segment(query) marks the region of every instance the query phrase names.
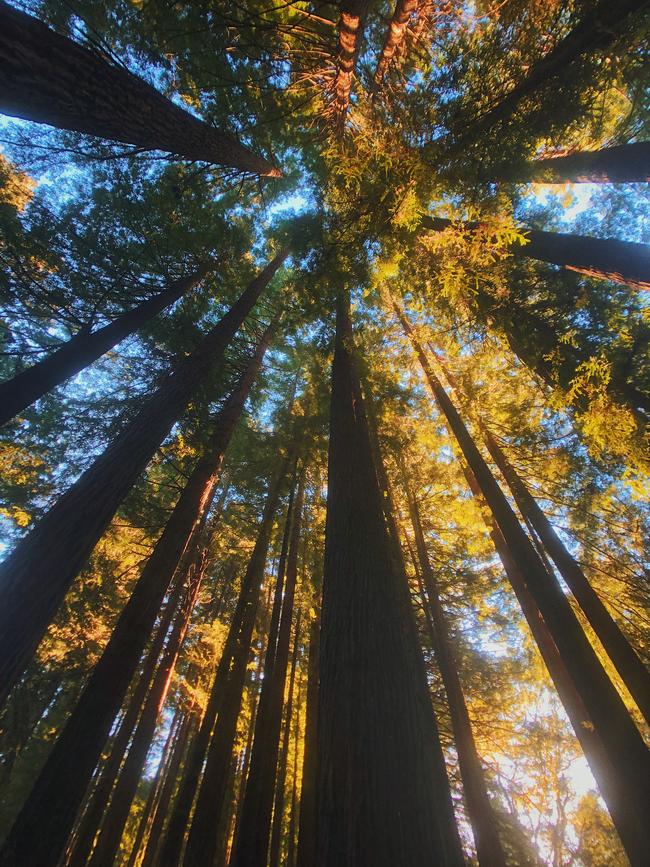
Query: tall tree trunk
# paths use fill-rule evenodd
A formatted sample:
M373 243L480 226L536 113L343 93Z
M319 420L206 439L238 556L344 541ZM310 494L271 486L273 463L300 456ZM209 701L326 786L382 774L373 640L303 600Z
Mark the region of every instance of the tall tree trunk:
M122 340L143 326L158 313L176 301L203 279L211 268L205 265L189 276L172 282L163 291L131 310L122 314L109 324L92 332L81 331L53 353L5 382L0 383L0 427L51 390L79 372L107 352Z
M302 694L302 680L299 685L297 706L298 710L296 714L296 728L294 736L293 771L291 792L290 815L287 833L287 842L286 867L294 867L296 860L296 849L297 845L296 832L298 824L298 814L299 807L297 795L298 777L298 767L299 745L301 738L300 713Z
M447 626L446 617L440 600L436 577L431 567L417 502L404 475L403 481L405 486L422 579L425 587L434 628L434 651L447 696L468 815L472 828L480 867L506 867L506 858L498 834L496 817L492 810L480 758L476 746Z
M650 845L650 830L642 817L650 800L650 755L623 702L597 657L557 580L548 573L461 419L431 367L408 320L395 302L395 312L412 344L436 401L470 468L505 540L549 629L611 763L609 774L600 776L605 785L603 793L632 865L642 865Z
M183 603L180 609L155 675L134 734L127 756L111 798L110 805L104 818L97 843L89 862L89 867L112 867L119 848L123 832L155 732L157 723L165 702L178 656L185 638L204 573L203 565L197 563L188 585Z
M513 245L510 251L513 255L535 259L567 268L593 278L609 280L643 290L650 289L650 245L613 239L603 239L567 233L560 233L526 228L525 233L527 240L525 245ZM452 220L444 218L424 216L421 224L426 230L443 231L454 224ZM470 222L460 225L469 230L478 228L479 223Z
M396 53L400 48L405 40L410 20L417 11L421 0L396 0L395 9L387 31L374 76L374 82L377 87L381 85L383 79L391 64Z
M183 863L187 867L212 867L217 847L217 830L223 806L238 717L240 711L247 666L272 529L283 481L285 477L289 460L293 460L293 447L284 458L280 473L269 491L255 545L243 579L240 597L241 615L237 632L233 637L230 664L222 669L221 660L217 673L217 679L221 675L223 679L216 723L207 754L205 768L198 793ZM171 860L171 854L166 846L160 867L176 867L181 862L176 853L175 860Z
M650 142L643 141L624 144L593 151L578 151L561 156L533 160L526 164L522 171L505 172L504 180L529 181L541 183L650 183Z
M343 0L340 4L340 16L338 26L338 32L337 71L333 86L334 99L332 104L337 124L343 126L350 102L350 95L355 68L362 41L366 18L371 0Z
M0 7L0 111L9 115L136 146L145 150L160 150L192 160L200 160L263 176L278 177L281 173L264 159L255 155L229 135L203 122L176 105L124 67L110 61L97 50L91 50L47 27L43 22L1 2Z
M578 603L649 725L650 721L650 674L593 588L578 563L566 548L548 519L488 429L481 423L480 428L489 452L506 481L521 512L530 522Z
M258 370L265 350L276 326L275 321L266 331L238 384L217 415L210 443L195 467L148 561L100 659L73 713L65 726L11 831L0 854L0 864L23 865L56 865L115 716L130 682L170 581L209 500L217 481L224 454L239 418L252 381Z
M291 629L297 576L298 554L304 493L304 468L300 478L291 529L286 582L282 600L282 611L277 636L277 646L272 646L270 635L265 675L260 696L249 775L245 790L241 822L231 867L265 867L267 861L275 780L279 748L285 685L289 653Z
M319 675L320 601L314 607L318 613L311 619L310 630L305 732L300 804L297 858L297 867L311 867L315 862L316 812L316 772L318 697Z
M360 387L353 360L353 341L347 292L340 292L337 303L337 329L332 377L327 516L321 642L318 732L317 833L315 867L342 867L371 862L376 867L417 867L434 863L463 864L446 772L405 577L397 574L392 543L385 523L366 421L359 401Z
M9 691L22 674L72 582L82 568L118 508L192 398L209 376L221 364L226 348L259 297L289 253L286 247L251 283L239 299L205 337L193 354L183 360L144 404L142 409L84 474L66 492L6 559L0 569L0 703L5 701Z

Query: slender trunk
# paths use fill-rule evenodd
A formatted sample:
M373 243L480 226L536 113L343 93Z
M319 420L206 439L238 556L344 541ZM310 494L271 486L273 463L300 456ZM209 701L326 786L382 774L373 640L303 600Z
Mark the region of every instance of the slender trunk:
M242 172L277 177L281 174L268 162L252 153L229 135L198 119L170 101L148 84L96 50L92 50L50 29L42 22L2 2L0 8L0 111L9 115L136 146L144 150L160 150L192 160L198 160L234 168Z
M353 363L353 341L347 293L340 292L337 305L337 331L332 376L327 517L321 643L318 731L317 834L315 867L343 867L370 862L376 867L413 867L441 862L447 865L463 864L446 772L405 577L397 573L392 542L385 523L366 421L361 408L359 381Z
M623 702L598 659L557 580L547 572L507 500L434 372L416 337L412 327L398 305L394 304L395 312L412 344L435 399L458 443L518 567L526 577L527 586L547 625L610 760L610 773L602 774L603 793L632 865L642 865L650 844L650 830L642 817L650 801L650 755Z
M525 229L526 245L514 245L509 251L514 255L535 259L560 266L599 279L605 279L643 290L650 289L650 245L613 239L603 239L573 234L530 229ZM453 221L445 218L424 216L422 226L428 230L441 231L453 225ZM478 223L469 222L461 225L470 230L479 227Z
M269 282L290 252L286 247L251 283L239 299L206 336L194 353L182 361L150 398L145 400L143 408L85 473L67 491L5 560L0 570L0 704L4 702L10 689L22 674L72 582L81 570L116 511L192 398L209 376L220 364L231 340ZM18 859L17 849L11 858Z
M209 748L204 772L189 833L183 864L187 867L211 867L216 853L217 840L216 831L223 807L228 771L232 754L255 621L270 540L270 536L288 460L293 459L292 450L284 459L281 471L268 495L256 542L242 584L241 598L243 611L240 627L234 639L231 666L226 670L218 714ZM180 862L162 861L160 867L170 867Z
M214 489L225 452L239 418L251 384L276 325L274 322L266 331L238 384L217 416L209 445L192 472L171 516L148 561L100 659L75 709L52 751L5 844L0 861L16 867L21 864L56 865L71 829L73 821L116 714L137 664L170 581ZM38 835L34 831L36 825L41 829Z
M522 171L512 178L507 173L505 179L557 184L566 183L650 183L650 142L631 142L594 151L578 151L562 156L544 158L529 162Z
M140 713L154 675L154 671L182 593L185 575L181 580L176 581L168 600L129 701L124 715L111 745L109 756L99 772L98 779L90 795L88 805L80 820L78 828L72 840L70 853L65 860L66 867L86 867L91 850Z
M0 427L57 386L76 374L107 352L126 337L142 327L157 314L176 301L203 279L211 268L205 265L189 276L172 282L163 291L131 310L122 314L109 324L93 332L81 331L53 353L0 385Z
M289 825L287 833L287 842L286 867L294 867L296 856L296 831L298 823L297 818L297 812L299 808L297 796L298 772L298 765L299 745L301 736L300 717L300 712L302 692L302 681L299 686L296 719L296 729L294 737L293 769Z
M552 525L487 428L481 424L481 431L490 454L506 481L521 512L530 522L578 603L649 725L650 721L650 674L593 588L578 563L565 546L555 531Z
M333 86L333 108L337 123L342 126L349 108L351 88L356 64L361 45L366 18L370 4L369 0L344 0L340 4L340 15L338 27L339 37L337 56L337 71Z
M420 4L419 0L397 0L394 12L388 28L374 77L375 86L381 85L382 81L392 62L395 55L405 40L410 20L417 10Z
M315 862L316 810L316 770L319 664L320 618L319 613L311 618L310 631L305 732L300 804L300 814L297 855L297 867L312 867Z
M281 602L282 609L277 636L277 647L272 647L269 639L270 668L265 667L265 674L260 697L250 769L244 796L241 824L231 867L265 867L266 863L270 836L274 787L280 742L282 710L289 653L291 629L297 577L297 566L304 492L304 468L299 483L291 531L287 568L286 584Z
M168 767L165 773L165 777L159 800L152 818L146 847L139 867L153 867L160 844L164 825L166 820L179 773L196 723L196 717L188 716L181 731Z
M424 583L434 630L434 651L447 696L468 815L472 828L480 867L506 867L506 858L498 835L496 818L492 810L480 758L476 746L447 626L446 616L440 600L436 577L431 567L417 502L404 476L405 485L422 579Z
M176 620L154 678L137 726L123 767L112 795L110 805L104 818L97 844L89 861L90 867L111 867L119 849L122 835L155 732L157 723L166 699L176 663L189 626L191 617L201 585L203 574L202 566L197 563L186 592L186 597L177 615Z

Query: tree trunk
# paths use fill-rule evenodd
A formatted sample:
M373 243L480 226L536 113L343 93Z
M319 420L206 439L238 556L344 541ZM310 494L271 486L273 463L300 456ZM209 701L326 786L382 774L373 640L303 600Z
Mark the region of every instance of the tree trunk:
M30 533L19 543L0 569L0 705L23 672L73 580L81 570L123 499L131 489L176 421L201 386L222 361L224 353L232 338L288 254L286 247L251 283L239 299L205 337L193 354L183 360L144 404L137 416L130 422L104 452L50 509Z
M93 332L81 331L53 353L0 385L0 427L57 386L76 374L107 352L126 337L141 328L158 313L176 301L203 279L210 269L205 265L188 277L173 282L159 294L147 300L132 310L122 314L109 324Z
M319 666L320 618L319 613L311 619L310 632L306 710L302 780L301 785L299 833L298 834L297 867L313 867L315 860L316 814L316 769ZM317 611L321 605L314 605Z
M650 801L650 755L623 702L599 661L557 580L547 572L503 493L428 361L410 324L398 305L394 303L395 312L412 344L435 399L471 470L518 567L526 577L527 586L547 625L569 673L610 760L612 773L601 777L606 786L603 793L633 867L642 865L650 845L650 830L642 818Z
M337 71L333 86L334 99L332 104L337 124L343 126L349 106L352 82L363 35L364 26L370 3L369 0L344 0L340 4L340 16L338 25L339 37L337 56Z
M481 424L480 428L489 452L506 481L521 512L528 519L584 613L587 619L642 713L646 721L650 726L650 674L593 588L578 563L566 548L548 519L487 428Z
M561 156L538 159L527 163L523 171L512 177L506 176L506 180L530 181L540 183L650 183L650 142L634 142L593 151L578 151Z
M170 101L148 84L96 50L91 50L47 27L43 22L1 2L0 7L0 111L5 114L136 146L144 150L160 150L192 160L199 160L262 176L279 177L281 173L264 159L252 153L235 139L198 119Z
M297 618L294 639L294 648L290 673L287 698L285 727L281 750L279 750L279 760L277 764L277 776L274 769L273 823L270 836L269 867L279 867L281 836L285 802L286 777L293 711L296 670L300 643L301 615L299 610ZM266 865L266 858L262 864ZM278 749L275 756L278 757Z
M421 573L425 588L434 629L434 651L447 696L468 815L472 828L480 867L506 867L506 858L498 834L496 817L492 810L481 762L475 743L470 720L450 640L446 618L439 596L437 581L429 560L418 505L404 474L404 481Z
M299 483L290 536L286 583L283 594L279 587L282 609L277 638L277 646L271 644L270 634L265 674L260 697L249 775L245 790L240 829L230 867L266 867L269 842L274 789L278 757L286 676L289 657L290 636L296 586L298 553L304 495L304 468Z
M593 278L610 280L641 290L650 289L650 245L613 239L603 239L573 234L526 229L527 243L523 246L514 244L510 250L513 255L535 259L567 268ZM422 220L422 226L427 230L442 231L455 224L450 219L425 216ZM478 228L479 223L469 222L460 225L469 230Z
M0 856L0 863L16 867L23 864L56 865L115 716L131 679L170 581L215 486L225 451L239 418L251 384L276 325L274 322L266 331L239 382L216 418L211 440L204 454L195 467L148 561L100 659L73 713L65 726L11 831Z
M388 27L381 54L377 64L374 80L375 85L379 87L395 56L405 40L410 20L417 11L421 0L397 0L392 18Z
M360 405L360 387L353 360L353 341L347 293L341 291L337 305L337 332L332 376L327 517L321 643L318 732L317 833L315 867L348 867L367 862L379 867L416 867L438 863L463 865L447 777L405 577L397 574L391 540L385 523L366 421Z
M200 589L204 570L197 562L186 591L186 597L179 611L145 703L124 764L112 795L110 805L104 818L98 840L89 863L89 867L112 867L120 846L122 835L155 732L157 723L166 699L176 663L188 629L193 609Z
M223 667L220 661L216 680L223 679L216 723L208 751L204 772L189 833L183 864L187 867L212 867L217 847L217 830L223 806L238 717L240 711L247 666L272 529L281 489L287 470L289 460L293 459L293 448L284 458L280 472L269 492L254 548L243 579L240 600L241 616L239 626L231 644L230 665ZM173 861L166 845L159 867L176 867L181 861L176 852ZM232 626L238 625L235 619Z

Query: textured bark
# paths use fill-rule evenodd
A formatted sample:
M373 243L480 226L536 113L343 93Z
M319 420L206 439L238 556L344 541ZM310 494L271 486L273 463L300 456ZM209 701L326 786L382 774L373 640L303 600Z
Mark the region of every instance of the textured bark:
M435 399L469 466L520 571L526 578L527 587L543 617L609 759L610 766L600 779L604 796L632 865L642 865L650 844L650 830L642 817L650 800L650 755L623 702L604 670L554 575L548 573L455 408L430 365L407 318L395 303L395 312L412 344Z
M507 123L518 109L522 101L564 74L584 55L607 50L622 34L632 18L646 6L646 0L620 0L616 3L601 0L595 8L585 12L583 19L545 56L531 64L524 78L517 84L491 109L469 124L468 130L455 138L447 154L453 155L499 124Z
M344 0L339 4L341 9L338 27L337 71L333 87L334 98L332 104L337 123L343 125L349 107L352 82L363 35L364 26L371 0Z
M269 491L254 548L243 579L240 597L241 611L237 633L233 636L230 664L223 668L220 662L216 678L221 674L223 681L216 723L208 751L203 777L200 784L183 863L187 867L212 867L217 847L217 831L223 807L238 718L240 710L248 662L272 527L289 459L294 458L291 453L283 459L281 470ZM181 859L170 860L171 853L166 849L166 860L161 860L161 867L177 867Z
M506 858L498 834L496 817L492 810L481 762L476 746L448 630L446 618L440 599L436 578L431 566L426 546L418 505L404 477L420 570L427 595L434 632L434 651L447 696L468 815L472 828L480 867L506 867Z
M20 677L71 584L87 560L120 504L137 480L176 421L207 378L219 365L232 338L290 251L287 247L254 279L239 299L205 337L193 354L183 360L144 404L141 410L92 465L51 508L35 527L17 546L0 568L0 702L4 701L11 687Z
M5 843L0 860L15 867L20 864L56 865L71 829L73 821L116 714L138 662L167 588L214 489L225 451L238 421L252 380L258 369L269 339L275 328L275 323L267 330L241 379L217 416L209 445L194 469L148 561L100 659L77 705L49 757ZM34 835L34 822L40 825L42 834ZM47 821L42 817L47 803Z
M337 305L337 332L332 377L327 519L321 641L318 731L317 835L315 867L346 867L366 863L379 867L415 867L434 863L463 864L449 788L405 577L396 573L393 549L382 511L382 505L365 417L359 404L360 389L352 358L353 342L347 293L340 293Z
M593 278L610 280L641 290L650 289L650 245L613 239L602 239L573 234L526 229L526 245L513 245L510 251L513 255L535 259L567 268ZM421 224L426 230L441 231L453 225L453 221L445 218L424 216ZM462 225L467 229L476 229L479 224L470 222Z
M294 647L289 678L284 735L277 765L277 775L274 775L273 821L270 838L269 856L268 861L269 867L279 867L279 861L282 825L284 816L286 777L294 702L294 694L297 664L300 643L301 621L301 615L298 611L294 639ZM300 700L298 695L298 705Z
M417 11L421 0L396 0L395 9L388 28L374 77L374 82L376 86L380 85L396 54L405 40L410 20Z
M0 111L5 114L136 146L145 150L162 150L192 160L199 160L265 176L278 177L281 173L264 159L255 155L229 135L203 122L173 103L148 84L114 62L47 27L44 23L2 2L0 6Z
M513 176L505 175L505 180L531 181L541 183L650 183L650 142L635 142L594 151L578 151L561 156L539 159L529 162L522 171Z
M527 517L578 603L649 725L650 723L650 674L593 588L578 563L565 546L555 531L552 525L488 429L481 424L481 431L490 454L505 479L522 514Z
M276 638L270 632L265 673L260 696L250 768L245 790L240 827L235 850L230 863L232 867L266 867L273 807L273 797L279 748L286 675L289 656L290 637L297 576L298 547L300 538L302 509L304 497L304 469L299 483L292 523L287 517L287 526L291 525L286 581L283 595L281 586L276 589L276 596L281 602L281 615L277 632L277 645L271 642Z
M310 626L310 633L304 745L303 768L301 786L299 830L298 834L297 867L311 867L315 862L316 824L316 763L319 669L320 614L312 618Z
M79 372L107 352L126 337L139 329L157 314L180 298L200 281L209 271L209 266L204 266L191 275L173 282L163 291L129 311L122 314L109 324L93 332L81 331L53 353L0 385L0 425L3 425L54 388Z

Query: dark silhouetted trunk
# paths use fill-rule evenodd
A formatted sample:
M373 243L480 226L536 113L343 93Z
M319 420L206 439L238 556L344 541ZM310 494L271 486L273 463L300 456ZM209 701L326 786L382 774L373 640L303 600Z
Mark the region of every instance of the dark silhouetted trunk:
M360 49L368 9L370 4L369 0L344 0L340 4L340 16L338 26L338 32L337 71L333 87L334 99L332 104L338 125L343 125L350 103L350 96L355 67Z
M6 841L0 860L15 867L23 864L56 865L116 714L135 670L174 572L214 490L225 452L239 418L252 381L258 370L269 339L276 327L275 322L266 331L238 384L216 417L212 436L204 454L197 463L127 603L76 707L65 726ZM40 824L40 834L34 835L34 821ZM43 814L47 803L47 822Z
M22 674L72 582L82 568L118 508L192 398L213 371L218 368L229 343L290 251L287 247L254 279L239 299L202 341L194 353L183 360L144 404L141 410L92 465L49 510L36 526L17 546L0 568L0 702L4 701L10 689ZM19 864L18 849L12 852L13 867Z
M487 428L481 424L481 431L490 454L506 481L521 512L530 522L578 603L649 725L650 723L650 674L592 587L577 561L569 552L555 531L552 525Z
M264 176L278 177L281 173L264 159L255 155L229 135L203 122L173 103L145 82L95 49L90 49L50 29L42 22L2 2L0 6L0 111L5 114L136 146L144 150L160 150L192 160L198 160Z
M374 78L374 82L376 86L380 85L394 58L404 42L411 19L417 11L421 0L397 0L392 18L389 24Z
M418 867L435 863L460 866L463 862L444 762L405 576L397 573L393 545L387 529L353 357L353 341L347 293L341 292L337 304L337 332L332 376L327 517L321 639L318 733L317 831L315 867L341 867L365 863L378 867Z
M506 867L506 858L498 834L496 817L492 810L481 761L476 748L470 721L449 635L446 618L440 599L436 576L432 570L426 546L418 505L404 477L420 570L428 600L434 635L434 651L448 701L468 815L472 828L480 867Z
M650 289L650 245L613 239L602 239L580 235L531 229L523 229L528 242L524 245L513 245L510 250L513 255L531 258L564 267L591 277L609 280L643 290ZM423 228L440 232L454 224L452 220L444 218L425 216L422 221ZM460 224L469 229L478 228L478 223Z
M249 774L245 790L240 827L230 867L266 867L273 805L273 798L279 747L286 676L289 656L290 637L297 576L298 554L304 493L304 469L301 475L292 522L287 518L287 526L291 525L286 581L283 594L281 585L276 590L276 599L279 593L281 605L281 614L277 636L277 644L271 643L275 637L270 634L264 678L261 691Z
M635 142L591 151L578 151L561 156L539 159L529 162L521 172L511 178L507 173L504 179L545 183L637 183L650 182L650 142Z
M394 309L417 355L435 399L469 466L515 561L543 617L610 761L609 774L600 776L604 796L632 864L642 865L650 843L650 830L641 817L650 801L650 755L621 698L605 672L568 601L554 575L548 573L455 408L430 365L407 319L395 303Z
M237 632L233 637L230 664L222 669L221 660L216 674L223 679L216 723L208 751L203 777L200 784L183 863L186 867L211 867L216 854L217 832L225 797L238 717L240 712L247 667L272 528L288 463L294 457L291 451L284 459L280 473L269 491L255 545L243 579L240 600L241 615ZM167 860L161 860L161 867L179 864L179 859L169 861L171 852L165 851Z
M296 867L311 867L315 862L316 820L316 771L318 696L319 674L320 602L314 606L318 613L311 619L310 630L305 732L300 804L300 815Z
M206 265L187 277L174 281L164 290L132 310L122 314L109 324L93 332L81 331L53 353L0 385L0 425L4 424L51 390L79 372L111 349L122 340L142 327L158 313L176 301L203 279L210 269Z

